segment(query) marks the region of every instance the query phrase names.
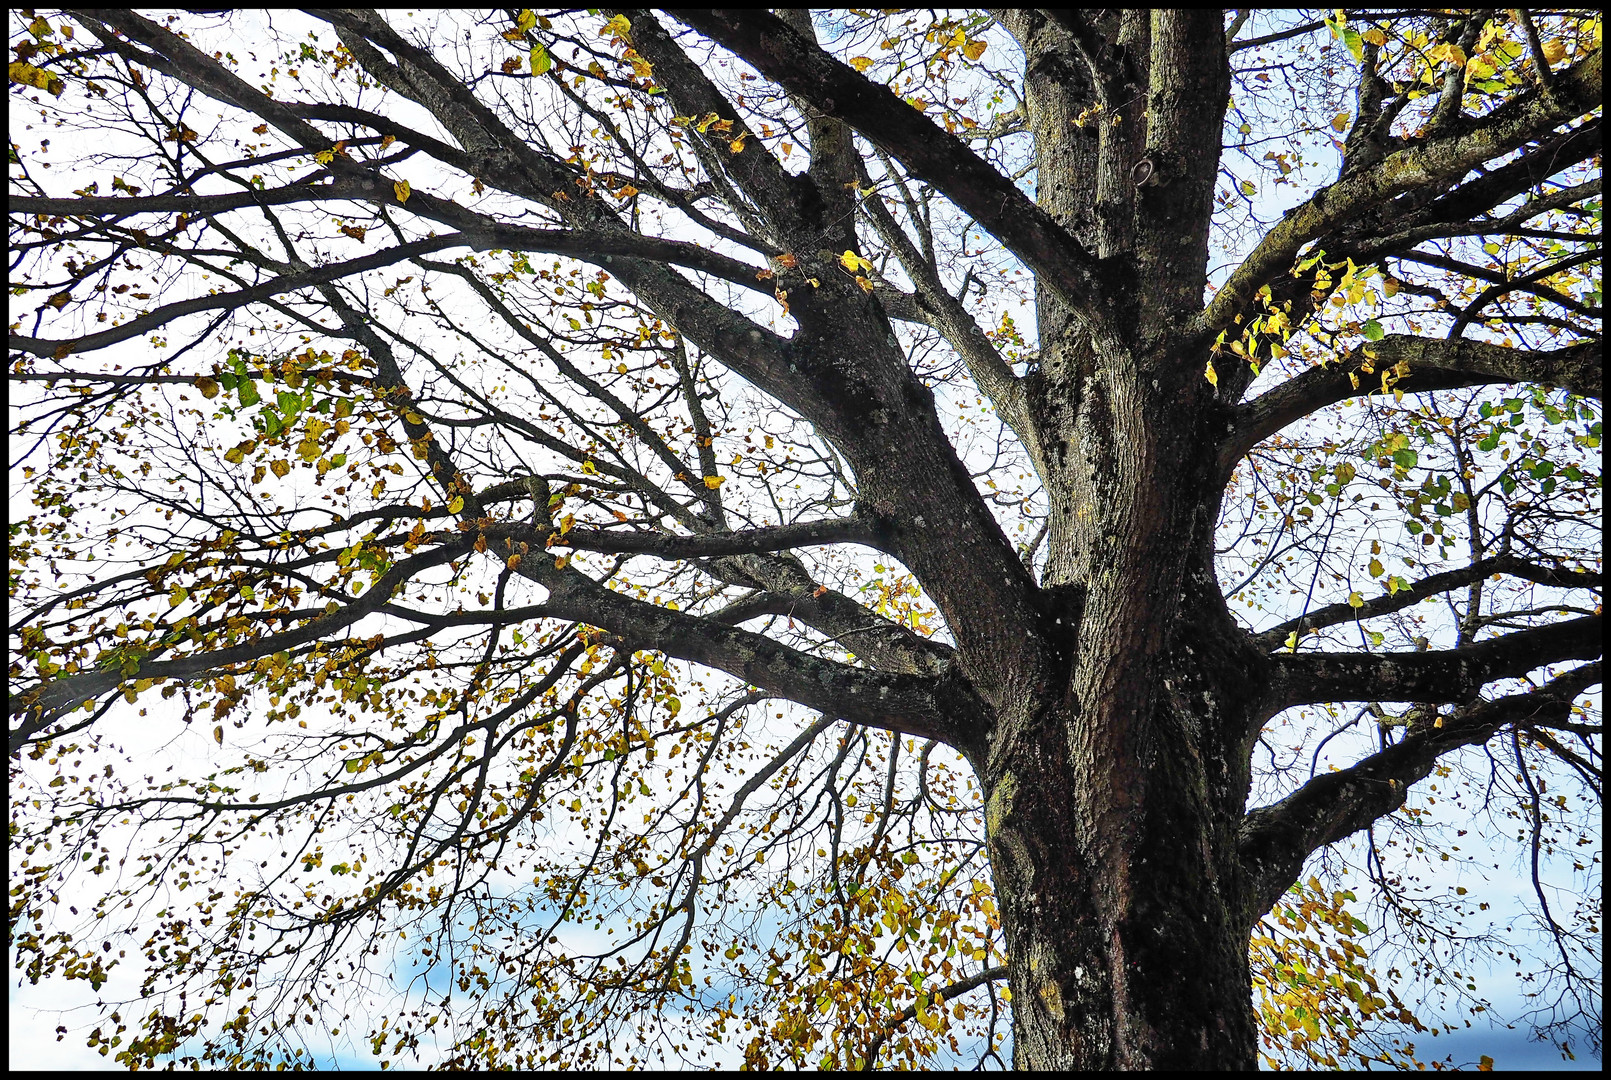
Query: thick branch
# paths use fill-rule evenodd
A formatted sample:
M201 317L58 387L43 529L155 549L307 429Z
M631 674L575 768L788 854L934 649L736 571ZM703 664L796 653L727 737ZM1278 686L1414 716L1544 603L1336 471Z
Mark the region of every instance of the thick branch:
M727 533L681 536L662 533L578 528L554 537L552 545L606 553L641 553L669 559L688 559L782 551L806 546L851 543L882 550L876 530L868 523L856 517L741 530Z
M1402 388L1414 391L1429 391L1476 385L1524 382L1558 386L1577 394L1598 399L1601 395L1602 361L1599 342L1583 342L1553 351L1515 349L1468 339L1436 340L1407 335L1390 335L1376 342L1360 345L1335 363L1312 368L1233 410L1232 430L1221 443L1218 453L1222 474L1227 476L1236 463L1258 443L1298 420L1339 401L1369 393L1375 375L1359 375L1360 365L1368 358L1377 373L1406 361L1411 367ZM1357 387L1350 373L1360 378Z
M1441 756L1462 746L1482 744L1505 724L1547 724L1567 718L1575 696L1601 680L1601 665L1597 662L1574 668L1534 691L1476 703L1460 709L1430 725L1410 729L1402 740L1346 769L1317 776L1281 802L1251 811L1243 821L1239 847L1248 887L1243 915L1249 924L1268 912L1297 877L1308 854L1364 828L1402 805L1410 786L1429 775Z
M1271 656L1273 675L1269 697L1258 718L1262 719L1291 706L1323 702L1362 701L1401 701L1440 703L1465 701L1487 683L1502 678L1516 678L1544 665L1568 661L1598 659L1602 654L1602 615L1592 615L1535 629L1523 630L1448 651L1374 654L1286 653Z
M62 356L72 353L86 353L151 332L178 317L200 311L236 308L283 294L344 278L451 247L467 247L473 250L504 249L546 252L592 261L607 261L617 255L687 265L770 295L770 290L758 287L754 269L692 243L656 239L628 233L601 233L565 229L543 230L475 223L473 232L452 234L398 245L370 255L286 275L234 292L193 298L168 305L111 329L76 339L53 340L11 334L8 347L39 356Z
M847 122L872 143L901 160L911 174L935 186L997 238L1067 304L1101 324L1106 322L1094 263L1078 242L1008 179L974 153L963 141L939 128L887 88L872 81L811 44L776 17L757 9L680 10L678 18L742 58L771 80L823 112Z
M957 298L951 295L940 280L932 263L911 241L877 195L863 201L862 208L877 231L889 245L916 286L916 295L910 299L910 307L917 309L904 316L937 329L962 358L976 384L991 401L1004 421L1027 443L1029 421L1024 387Z
M974 756L982 746L989 710L953 668L940 677L880 672L841 664L792 649L760 634L640 601L607 589L577 572L553 570L544 560L532 575L551 590L548 604L552 616L595 625L639 648L650 649L725 672L761 688L849 722L939 740Z

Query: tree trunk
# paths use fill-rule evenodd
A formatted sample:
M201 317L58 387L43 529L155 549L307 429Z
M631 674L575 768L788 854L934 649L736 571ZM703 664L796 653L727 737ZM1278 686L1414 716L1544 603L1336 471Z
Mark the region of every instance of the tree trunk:
M1199 448L1216 444L1226 418L1198 354L1173 332L1202 300L1224 63L1201 45L1220 33L1217 17L1120 12L1090 22L1085 36L1056 15L1016 12L1005 17L1026 54L1026 123L1035 137L1040 205L1099 257L1117 287L1104 324L1077 316L1043 288L1038 298L1041 364L1029 381L1027 442L1048 496L1048 547L1041 583L1049 602L1040 634L1038 691L1017 701L994 695L998 719L983 769L989 849L1010 960L1016 1066L1037 1069L1252 1069L1257 1058L1247 950L1251 923L1235 842L1249 787L1249 748L1261 695L1261 659L1244 652L1213 573L1213 533L1223 480ZM1110 74L1098 85L1084 56Z
M1036 429L1054 475L1048 593L1039 692L1019 702L1003 702L984 772L989 846L1009 952L1014 999L1015 1064L1027 1068L1253 1068L1255 1032L1247 951L1251 920L1237 863L1237 831L1249 789L1248 751L1261 696L1259 657L1231 650L1240 642L1213 575L1214 476L1199 447L1217 409L1202 374L1182 378L1180 363L1156 363L1117 349L1097 356L1078 390L1043 386L1035 408Z

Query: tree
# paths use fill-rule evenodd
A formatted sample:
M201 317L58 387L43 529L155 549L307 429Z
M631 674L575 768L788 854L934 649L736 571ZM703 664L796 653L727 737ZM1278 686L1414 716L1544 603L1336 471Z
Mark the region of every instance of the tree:
M295 1059L352 1022L350 997L395 984L365 1035L376 1054L431 1050L467 1067L659 1060L725 1041L751 1062L860 1066L970 1054L1032 1068L1252 1068L1260 1051L1335 1065L1343 1052L1402 1061L1371 1025L1415 1018L1372 974L1339 859L1353 836L1385 931L1425 957L1467 925L1458 899L1417 900L1402 858L1435 847L1436 783L1519 816L1550 958L1541 1030L1562 1037L1598 1005L1597 900L1590 881L1599 781L1599 421L1600 23L1595 12L1351 13L1266 19L1206 10L943 15L781 12L173 15L94 10L13 16L11 381L29 515L12 522L12 941L24 972L105 982L120 962L146 965L143 1011L90 1038L134 1066L174 1053L232 1065Z

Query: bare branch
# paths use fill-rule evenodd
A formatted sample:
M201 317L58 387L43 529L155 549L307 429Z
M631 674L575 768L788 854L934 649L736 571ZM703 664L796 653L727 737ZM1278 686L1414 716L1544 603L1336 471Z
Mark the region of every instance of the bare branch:
M1574 697L1601 680L1601 665L1597 662L1580 666L1554 678L1536 690L1464 706L1449 715L1408 730L1403 740L1345 769L1315 777L1281 802L1249 812L1242 824L1239 847L1242 864L1249 878L1243 916L1249 925L1270 909L1299 873L1308 855L1361 829L1403 805L1410 786L1429 775L1442 756L1463 746L1482 744L1503 726L1545 724L1568 717Z
M1547 626L1512 633L1451 650L1384 654L1280 653L1272 657L1273 677L1260 720L1293 705L1327 702L1385 700L1433 703L1462 702L1488 682L1503 678L1516 678L1547 664L1596 659L1602 655L1602 615L1593 615Z
M1562 588L1600 589L1603 575L1594 572L1551 568L1537 565L1512 556L1504 555L1481 560L1465 567L1421 579L1394 593L1369 600L1356 608L1347 603L1339 603L1315 610L1257 635L1253 640L1266 650L1279 648L1291 633L1368 619L1402 610L1433 596L1483 580L1494 574L1506 574L1539 584Z

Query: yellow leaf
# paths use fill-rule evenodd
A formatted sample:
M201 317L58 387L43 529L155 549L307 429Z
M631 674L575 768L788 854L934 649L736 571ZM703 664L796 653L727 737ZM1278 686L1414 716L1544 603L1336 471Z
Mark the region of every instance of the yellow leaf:
M397 140L394 135L387 135L383 136L380 146L380 149L384 150Z
M966 42L963 48L964 55L971 61L978 61L987 49L987 41L975 39Z
M531 74L535 76L540 76L549 70L552 65L552 60L545 47L540 43L533 46L528 57Z
M840 264L848 271L855 273L859 270L872 270L872 264L852 250L847 249L839 258Z
M290 470L290 465L285 459L278 459L270 463L270 469L277 477L282 478L286 476Z
M1349 593L1348 602L1352 608L1358 609L1363 606L1364 601L1360 593L1356 592Z
M222 745L224 741L223 729L220 724L213 729L213 736L217 744Z
M702 479L706 487L713 490L718 488L724 483L726 478L721 476L706 476Z
M404 180L394 182L394 191L399 202L405 204L411 193L411 187L408 181Z
M462 511L464 506L464 500L462 496L456 495L448 503L449 512L456 514Z
M517 30L524 33L536 26L537 20L534 12L529 9L523 9L518 12L516 23Z
M169 599L169 603L170 609L177 607L180 604L188 597L188 590L182 586L177 586L170 592Z
M1217 388L1218 376L1211 360L1206 363L1205 376L1209 383Z
M509 569L512 571L518 569L523 556L519 554L513 554L509 559L507 564Z
M601 30L599 36L614 37L625 37L630 31L631 26L630 21L626 16L617 13Z
M67 292L62 292L57 294L52 295L47 302L51 306L59 310L63 308L71 299L71 294Z
M859 72L866 72L871 66L873 62L870 58L863 56L857 56L851 58L848 63Z
M1342 132L1347 129L1350 119L1350 114L1345 111L1336 115L1331 122L1331 126L1338 132Z
M560 531L561 535L567 534L574 526L575 521L574 514L565 514L560 521Z
M314 155L317 162L321 164L328 164L332 162L334 157L334 152L329 150L319 152Z
M205 398L210 399L216 397L220 390L219 384L213 379L206 377L200 377L195 380L194 385L202 394Z
M1380 577L1384 571L1384 567L1378 559L1373 558L1370 562L1368 568L1372 577Z
M871 281L866 277L858 275L855 279L858 285L866 292L872 292L874 287Z
M747 133L729 143L730 153L737 154L741 153L744 148L744 144Z
M1380 46L1386 43L1386 34L1378 28L1372 27L1362 35L1365 41L1375 45Z
M1559 38L1554 38L1542 44L1542 51L1547 61L1552 64L1560 61L1566 53L1566 44Z
M54 96L60 96L64 89L64 84L60 77L25 62L17 61L9 64L8 70L9 80L13 83L30 86L47 91Z

